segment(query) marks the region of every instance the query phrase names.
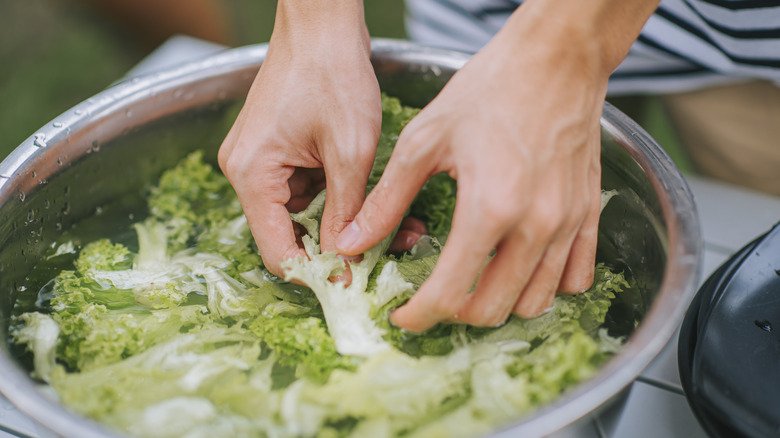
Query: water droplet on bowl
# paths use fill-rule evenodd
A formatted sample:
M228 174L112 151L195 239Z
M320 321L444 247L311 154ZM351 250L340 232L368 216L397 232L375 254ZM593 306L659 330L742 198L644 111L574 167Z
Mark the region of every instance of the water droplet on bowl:
M38 133L34 134L34 140L33 142L34 146L44 148L42 147L46 147L46 137L45 133Z
M63 125L61 122L54 122L53 121L52 126L56 128L60 128L64 126Z

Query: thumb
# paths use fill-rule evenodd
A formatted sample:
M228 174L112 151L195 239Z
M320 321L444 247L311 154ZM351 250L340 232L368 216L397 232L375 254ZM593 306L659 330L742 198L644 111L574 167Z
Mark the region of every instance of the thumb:
M414 169L415 165L404 159L395 159L395 153L391 158L381 178L375 188L370 192L354 220L345 227L336 240L336 248L339 253L346 255L358 255L373 247L390 234L402 220L407 209L422 186L430 175L428 168Z

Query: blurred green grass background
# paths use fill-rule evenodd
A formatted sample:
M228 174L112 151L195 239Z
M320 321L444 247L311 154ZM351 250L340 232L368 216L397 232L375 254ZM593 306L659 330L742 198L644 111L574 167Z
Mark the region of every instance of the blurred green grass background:
M114 23L77 0L1 0L0 5L0 24L4 32L0 42L0 105L0 157L4 157L39 128L71 107L104 89L145 57L150 52ZM276 0L234 0L225 4L237 45L267 42L271 34L276 7ZM658 101L652 97L639 100L613 102L642 124L669 152L683 170L689 169ZM371 0L365 2L367 24L373 37L405 38L403 1L399 0Z
M78 1L48 0L1 0L0 5L0 25L3 29L0 41L0 105L0 155L4 157L39 128L71 107L102 90L120 77L149 53L118 26ZM276 0L237 0L225 3L229 18L233 23L236 45L267 42L270 38L276 7ZM398 0L367 0L366 17L370 32L377 37L404 38L402 1Z

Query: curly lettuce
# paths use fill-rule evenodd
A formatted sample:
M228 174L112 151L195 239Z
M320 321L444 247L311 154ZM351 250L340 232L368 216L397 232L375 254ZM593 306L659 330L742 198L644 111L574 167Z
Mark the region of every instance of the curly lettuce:
M423 334L409 333L389 324L389 313L410 298L431 273L450 228L457 185L448 175L436 175L424 186L409 212L425 222L430 234L405 254L385 254L392 236L365 253L361 261L346 263L335 254L320 252L319 229L326 193L319 194L306 210L291 216L305 231L302 241L307 257L286 261L286 279L277 278L264 268L237 199L228 181L196 152L165 173L148 194L149 217L132 225L136 242L120 243L104 237L80 247L79 241L60 242L42 262L57 266L59 273L48 284L39 310L15 316L10 327L14 342L29 351L32 377L48 384L68 408L130 435L147 437L252 436L287 437L334 436L475 436L485 434L552 400L572 386L592 376L623 342L603 328L613 299L631 291L631 283L602 264L596 266L596 282L585 294L557 296L552 311L533 320L512 317L498 329L441 324ZM378 182L402 128L418 111L384 95L382 131L368 189ZM351 270L351 284L332 280L345 269ZM613 194L604 192L603 203Z

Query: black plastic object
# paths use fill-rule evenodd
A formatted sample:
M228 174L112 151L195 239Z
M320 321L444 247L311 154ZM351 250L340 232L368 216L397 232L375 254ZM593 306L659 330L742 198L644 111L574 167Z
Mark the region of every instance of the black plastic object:
M678 346L678 363L682 385L689 403L699 421L710 436L722 438L757 437L780 437L780 225L776 225L770 231L746 245L713 273L700 288L690 305L682 325Z

